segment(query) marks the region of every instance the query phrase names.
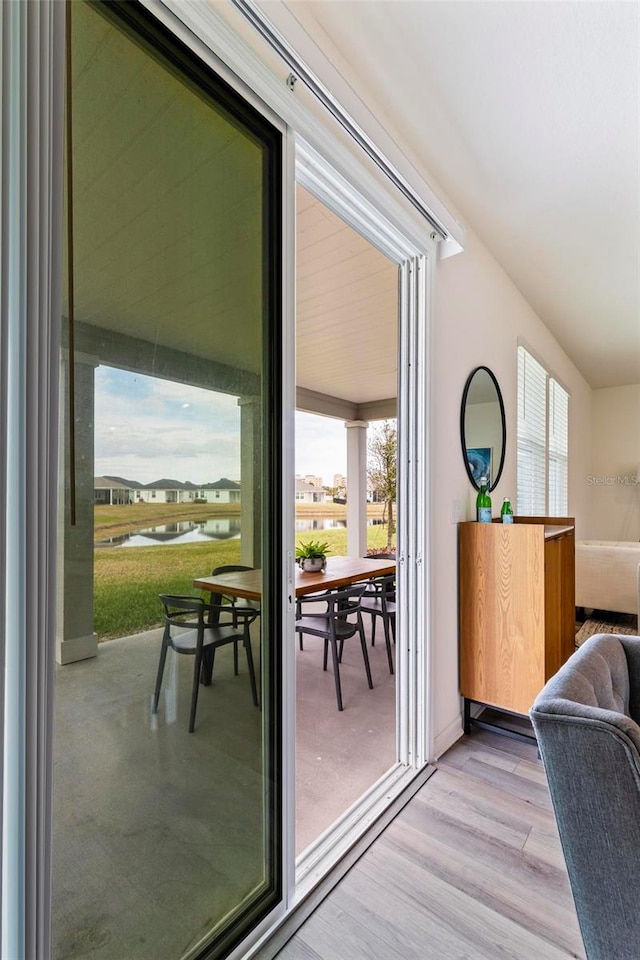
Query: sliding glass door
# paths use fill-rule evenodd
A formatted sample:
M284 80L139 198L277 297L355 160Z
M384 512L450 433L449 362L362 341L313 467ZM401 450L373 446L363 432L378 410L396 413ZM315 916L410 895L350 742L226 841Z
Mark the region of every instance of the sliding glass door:
M65 255L61 389L53 829L52 955L56 959L139 960L225 955L281 898L281 623L280 390L281 134L206 68L135 3L83 3L69 3ZM194 581L226 565L261 569L259 594L239 612L224 598L209 609L212 595L194 588ZM167 622L160 596L190 597L183 607L194 627Z

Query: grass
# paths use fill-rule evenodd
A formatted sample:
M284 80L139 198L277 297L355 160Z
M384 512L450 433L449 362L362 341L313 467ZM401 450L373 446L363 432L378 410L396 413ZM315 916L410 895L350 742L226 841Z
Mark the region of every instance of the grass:
M157 626L161 621L159 593L194 594L192 582L196 577L209 574L215 566L240 563L240 539L190 544L144 547L98 547L94 552L94 628L100 640L129 635ZM132 512L137 512L146 522L144 526L162 522L161 516L168 520L185 519L205 519L198 507L212 515L221 516L220 505L185 505L185 517L169 510L173 505L132 506L96 508L96 524L101 523L101 536L105 536L106 523L110 525L109 534L113 534L113 526L128 524L126 533L141 529L142 523ZM347 530L343 528L321 531L322 539L329 543L332 555L345 555L347 551ZM380 548L386 546L386 525L368 526L368 546ZM296 534L296 544L318 538L318 531L309 531ZM109 511L106 518L101 516L103 511ZM323 513L315 509L315 515Z
M192 580L198 576L210 574L213 567L240 562L240 540L228 540L211 543L197 543L173 546L97 548L95 552L94 579L94 628L100 640L127 635L148 629L161 623L161 608L157 595L164 593L194 595Z

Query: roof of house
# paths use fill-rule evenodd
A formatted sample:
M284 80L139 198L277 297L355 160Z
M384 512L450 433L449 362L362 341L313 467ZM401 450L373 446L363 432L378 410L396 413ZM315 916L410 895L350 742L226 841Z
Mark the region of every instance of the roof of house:
M117 485L116 486L125 488L138 489L143 486L141 483L135 480L131 480L117 476L107 475L106 477L100 478L110 483L111 486Z
M326 492L323 488L307 482L303 480L296 479L295 484L295 491L298 492L323 493L326 494Z
M227 478L222 478L218 481L202 485L201 489L215 489L236 490L240 490L240 484Z
M215 482L199 484L188 481L180 481L168 478L163 478L157 481L144 484L137 481L115 476L105 476L101 477L94 477L94 489L111 489L115 488L142 489L183 490L240 490L240 483L224 477Z

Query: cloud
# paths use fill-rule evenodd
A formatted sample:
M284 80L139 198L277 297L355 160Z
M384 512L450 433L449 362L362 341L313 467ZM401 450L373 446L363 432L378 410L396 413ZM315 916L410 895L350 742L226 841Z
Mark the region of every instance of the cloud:
M240 479L240 411L236 397L100 365L95 374L95 475L116 475L146 483L166 476L198 483L214 481L223 477ZM296 412L296 473L320 475L329 486L335 473L346 474L346 432L343 421L301 412Z
M240 475L240 410L237 404L237 398L190 386L100 366L96 371L95 386L95 471L97 475L118 475L145 482L167 476L194 482L206 482L226 476L237 480Z
M303 475L312 474L322 477L325 485L332 485L334 474L346 474L346 452L347 432L344 425L344 421L303 412L296 411L296 472Z

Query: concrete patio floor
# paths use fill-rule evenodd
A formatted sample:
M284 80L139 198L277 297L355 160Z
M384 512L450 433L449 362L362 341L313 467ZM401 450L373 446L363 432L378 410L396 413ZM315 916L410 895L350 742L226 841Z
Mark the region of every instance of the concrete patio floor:
M265 878L259 838L263 826L262 715L252 704L245 657L240 650L240 676L233 676L231 647L218 650L213 686L200 688L195 733L187 734L193 659L169 653L158 714L151 714L151 702L160 646L160 629L100 644L98 657L57 669L54 771L53 960L89 958L97 960L174 960L188 951L229 910L259 887ZM395 677L390 676L382 636L370 651L374 690L368 690L359 642L346 641L341 673L345 711L337 711L333 674L322 670L322 642L305 636L305 650L297 653L297 852L301 852L395 762Z

